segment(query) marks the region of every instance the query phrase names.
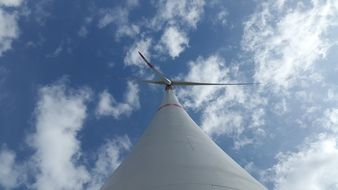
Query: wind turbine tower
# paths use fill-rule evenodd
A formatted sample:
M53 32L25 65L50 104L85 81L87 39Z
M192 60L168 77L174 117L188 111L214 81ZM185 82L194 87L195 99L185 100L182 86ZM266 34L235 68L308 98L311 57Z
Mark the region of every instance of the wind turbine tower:
M192 85L249 85L255 83L210 83L179 81L170 80L157 69L139 52L140 56L161 80L142 80L142 82L164 85L165 87L164 97L150 124L139 141L133 148L127 157L107 180L101 190L267 190L264 186L256 180L230 157L204 133L190 117L178 101L173 90L173 86Z

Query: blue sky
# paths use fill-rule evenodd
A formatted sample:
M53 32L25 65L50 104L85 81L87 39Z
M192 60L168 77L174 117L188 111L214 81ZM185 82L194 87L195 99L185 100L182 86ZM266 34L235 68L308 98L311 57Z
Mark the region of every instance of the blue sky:
M190 115L207 134L227 153L270 189L289 190L304 189L304 183L311 190L338 189L338 151L338 67L337 63L338 17L338 2L334 0L313 0L295 1L287 0L217 1L192 0L148 1L130 0L126 1L50 0L0 0L0 189L98 189L128 153L133 144L139 139L158 107L163 93L163 88L119 80L118 77L133 77L151 79L155 77L138 56L137 51L141 52L171 78L195 81L216 82L260 82L260 86L244 87L203 87L175 88L176 94Z

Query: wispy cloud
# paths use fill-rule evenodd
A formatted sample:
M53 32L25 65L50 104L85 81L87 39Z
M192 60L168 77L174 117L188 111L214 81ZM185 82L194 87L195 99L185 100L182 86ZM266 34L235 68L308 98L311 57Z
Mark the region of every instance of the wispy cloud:
M134 1L127 1L125 6L121 7L121 6L116 7L112 9L101 9L100 12L100 18L98 22L98 27L102 29L102 28L106 27L111 24L114 24L117 28L115 35L116 39L118 40L122 37L126 36L131 37L135 37L140 31L138 24L130 23L129 18L130 11L137 6L138 6L138 1L136 0L132 0Z
M151 24L149 24L153 27L160 28L164 25L169 24L182 26L182 27L186 26L195 28L199 20L200 20L204 10L205 1L203 0L182 0L184 1L178 0L162 0L157 2L156 6L157 8L157 12L155 17L151 20Z
M255 79L264 84L272 84L277 91L287 89L295 85L306 75L312 76L313 70L313 65L321 59L325 57L329 49L335 42L329 39L328 33L329 29L337 26L338 10L338 5L336 1L322 1L312 0L314 1L300 2L295 3L290 1L268 1L262 5L259 11L253 14L249 20L245 24L243 40L242 44L245 50L253 53L256 68Z
M6 11L9 9L5 9L6 7L15 8L21 5L21 1L18 0L16 1L5 0L1 0L0 3L0 56L6 51L12 48L12 41L17 38L18 38L19 34L18 19L18 13L15 11Z
M0 169L1 167L0 174L0 188L1 186L5 189L13 189L21 185L25 181L26 175L24 171L23 165L16 163L16 155L15 153L4 146L0 150Z
M165 1L160 1L155 4L158 10L156 14L147 24L148 27L149 25L153 31L159 31L165 28L159 41L156 46L155 50L162 55L170 55L173 59L179 56L189 45L189 36L188 34L190 30L195 29L203 14L205 4L204 0L190 0L180 1L176 0L172 1Z
M93 20L93 18L92 17L88 17L86 18L85 18L83 23L78 32L78 35L81 37L85 37L87 36L89 31L88 30L89 25L90 25Z
M46 55L47 58L53 58L57 57L62 53L63 49L63 43L59 43L61 44L52 52Z
M139 93L139 89L137 85L130 82L128 82L126 95L125 93L124 98L124 102L120 103L117 102L111 94L109 94L107 90L103 91L100 95L100 99L98 105L96 109L96 114L99 116L112 116L116 119L120 118L120 116L125 115L130 115L134 110L139 109L140 106L138 94Z
M51 8L54 3L54 1L52 0L37 0L34 2L34 6L31 7L30 17L31 17L41 26L45 25L47 20L48 19L52 17L52 13Z
M338 134L338 105L337 107L329 108L327 108L323 114L323 117L318 120L319 121L315 123L320 125L321 126L322 126L329 131Z
M337 121L338 113L337 107L333 105L332 107L327 108L320 116L319 112L313 119L316 126L327 131L306 139L304 143L299 147L297 151L283 153L279 153L276 157L278 161L273 167L266 171L265 177L274 183L275 189L299 189L304 183L308 184L309 189L334 189L338 188L338 179L337 181L338 172L337 172L331 168L338 168L338 148L337 144L338 142L337 135L338 119ZM337 100L333 102L337 105Z
M332 135L320 134L314 139L309 139L296 151L292 152L280 153L277 157L278 163L265 173L266 180L274 182L274 189L283 190L294 190L303 189L306 183L306 189L313 190L317 190L338 189L338 171L333 168L338 168L338 155L337 138Z
M96 163L95 161L95 166L91 171L92 177L88 185L87 189L91 190L96 190L101 188L105 181L119 165L121 161L121 152L129 150L131 147L131 143L129 138L126 135L121 137L116 137L116 138L112 140L108 140L105 144L101 146L97 154Z
M21 5L23 1L24 0L0 0L0 6L12 7L16 7Z
M223 10L222 10L218 13L216 18L217 18L216 20L220 23L225 26L228 23L227 18L229 14L224 8Z
M183 52L185 48L187 48L189 44L189 40L186 33L182 32L176 27L171 26L167 28L166 28L161 38L160 42L157 46L158 50L163 53L165 54L169 54L173 59L179 56L181 52Z

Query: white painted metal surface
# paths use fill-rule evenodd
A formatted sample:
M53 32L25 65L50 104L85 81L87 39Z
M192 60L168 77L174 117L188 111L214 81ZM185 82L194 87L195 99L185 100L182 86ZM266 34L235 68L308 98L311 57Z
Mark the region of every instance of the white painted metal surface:
M135 146L127 157L117 169L113 175L107 180L101 190L265 190L266 188L257 181L234 161L205 134L188 115L179 103L172 90L167 90L160 107L149 126L140 140Z

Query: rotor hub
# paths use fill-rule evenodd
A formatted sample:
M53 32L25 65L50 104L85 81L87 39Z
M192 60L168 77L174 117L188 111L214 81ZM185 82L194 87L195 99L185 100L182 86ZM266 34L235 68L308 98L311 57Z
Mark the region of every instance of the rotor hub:
M174 89L173 88L173 86L171 85L166 85L165 89L166 91Z

